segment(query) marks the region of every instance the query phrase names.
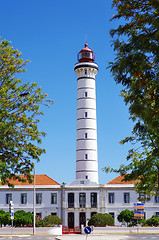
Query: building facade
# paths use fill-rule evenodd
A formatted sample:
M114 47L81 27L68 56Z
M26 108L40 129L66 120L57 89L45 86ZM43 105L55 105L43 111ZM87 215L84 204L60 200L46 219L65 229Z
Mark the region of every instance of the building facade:
M107 213L111 214L115 221L115 226L120 224L117 220L117 216L121 211L126 209L133 210L133 205L138 202L139 194L135 193L133 181L131 183L122 181L122 177L120 176L116 178L104 185L98 184L87 179L81 180L75 180L74 182L62 185L59 184L46 175L36 175L34 179L37 179L35 188L36 192L36 215L42 218L48 215L57 215L62 219L63 225L72 228L82 224L86 225L91 216L96 213ZM29 212L33 212L33 194L34 188L33 184L25 183L20 183L14 180L15 188L13 189L5 185L0 187L0 209L7 211L9 211L9 201L12 200L14 205L14 211L20 210L24 210ZM145 220L149 218L153 215L159 215L159 197L153 197L150 201L144 203Z

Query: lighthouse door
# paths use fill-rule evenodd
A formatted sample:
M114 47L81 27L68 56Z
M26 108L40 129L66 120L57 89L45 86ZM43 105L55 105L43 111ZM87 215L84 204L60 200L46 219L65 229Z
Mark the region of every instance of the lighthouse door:
M84 226L86 226L86 216L85 212L80 212L79 217L80 227L83 223Z
M71 212L69 213L68 214L68 227L70 228L74 228L74 214L75 213Z

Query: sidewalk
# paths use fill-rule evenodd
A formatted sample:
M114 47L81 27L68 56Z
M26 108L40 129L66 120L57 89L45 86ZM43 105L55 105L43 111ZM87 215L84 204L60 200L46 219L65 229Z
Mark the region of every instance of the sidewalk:
M107 234L99 235L95 235L89 234L86 238L86 235L82 235L78 234L79 235L75 234L77 235L73 234L69 234L65 235L59 236L54 239L59 240L86 240L87 237L87 240L128 240L129 236L127 235L117 235Z

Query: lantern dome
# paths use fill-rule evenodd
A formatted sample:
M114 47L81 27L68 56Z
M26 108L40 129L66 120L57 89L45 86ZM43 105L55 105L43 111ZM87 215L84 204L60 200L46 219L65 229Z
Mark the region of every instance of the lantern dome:
M95 55L93 51L89 48L88 49L88 44L86 43L84 48L79 52L77 58L79 62L94 62L95 58Z

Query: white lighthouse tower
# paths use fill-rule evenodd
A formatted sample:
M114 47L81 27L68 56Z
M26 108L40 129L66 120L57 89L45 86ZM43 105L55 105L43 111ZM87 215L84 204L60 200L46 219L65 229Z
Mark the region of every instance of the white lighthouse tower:
M96 111L96 87L95 76L98 70L98 65L94 62L95 58L94 52L89 48L87 43L84 48L78 53L78 63L75 64L75 72L78 76L77 83L77 134L76 157L76 179L88 179L91 181L98 183L98 168L97 145L97 134Z

